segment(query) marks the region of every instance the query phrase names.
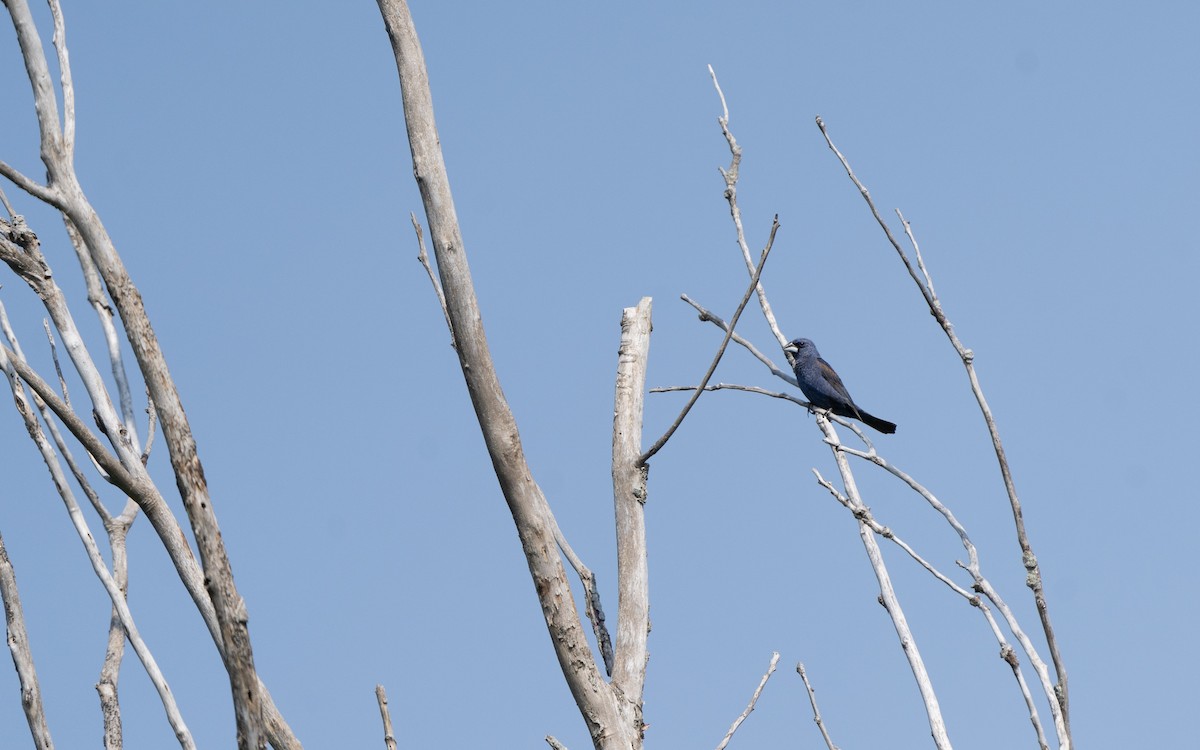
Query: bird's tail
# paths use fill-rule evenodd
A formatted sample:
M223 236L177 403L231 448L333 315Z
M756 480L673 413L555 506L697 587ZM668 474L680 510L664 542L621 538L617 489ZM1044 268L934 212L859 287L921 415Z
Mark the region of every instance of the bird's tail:
M897 428L896 424L876 417L860 409L858 409L859 416L864 423L882 433L887 434L894 434Z

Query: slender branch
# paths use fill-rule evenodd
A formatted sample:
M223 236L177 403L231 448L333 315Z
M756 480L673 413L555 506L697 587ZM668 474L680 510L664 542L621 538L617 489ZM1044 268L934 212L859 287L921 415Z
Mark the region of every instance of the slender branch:
M386 750L397 750L397 742L395 737L385 687L381 684L377 684L375 691L381 715L384 731L384 738Z
M16 215L14 209L3 190L0 188L0 203L4 208L9 218L9 221L16 221Z
M99 274L79 231L69 219L64 219L64 224L80 265L86 284L88 301L95 311L103 332L108 351L111 371L117 387L123 422L134 450L140 451L132 394L122 354L119 335L116 328L112 309L104 292Z
M852 512L856 519L870 527L875 534L891 541L899 547L924 569L981 612L1000 647L1000 656L1010 667L1030 714L1031 721L1041 749L1047 747L1045 733L1034 701L1014 652L1004 635L990 609L979 597L960 586L926 560L893 531L876 520L868 507L855 505L814 468L816 479L838 502ZM1056 726L1061 726L1053 693L1044 664L1035 652L1027 650L1049 698L1051 709L1055 716ZM1033 649L1002 600L988 596L1005 617L1011 631L1026 648ZM973 546L971 546L972 565L958 564L969 571L975 580L974 588L980 593L990 591L990 584L979 574ZM842 445L842 450L853 455L861 454ZM960 533L967 545L971 544L963 529ZM923 487L918 492L928 495Z
M18 187L35 198L55 207L60 203L61 199L58 192L54 189L41 184L27 177L18 170L5 162L0 160L0 175L6 178Z
M3 601L7 631L7 640L21 688L21 702L32 737L34 746L38 750L53 750L54 746L47 723L34 661L27 632L14 569L9 557L1 534L0 536L0 597Z
M1027 584L1033 593L1038 613L1058 678L1056 697L1061 709L1064 726L1062 739L1070 746L1069 698L1067 670L1060 651L1050 618L1040 569L1025 528L1021 506L996 423L984 395L973 365L974 353L959 340L940 302L934 293L931 277L925 267L909 223L896 211L918 256L918 267L914 267L874 204L866 187L854 173L846 157L836 148L821 118L817 116L816 123L831 150L837 157L864 199L874 217L924 298L932 313L962 361L967 373L971 388L983 415L988 430L1011 507L1018 541L1022 555L1022 563L1027 572Z
M451 348L456 346L452 326L444 292L431 265L424 241L423 230L414 213L410 211L410 217L417 239L419 247L418 259L428 275L438 300L451 336Z
M709 64L708 69L714 85L722 104L723 114L718 120L729 147L731 155L731 162L728 169L719 169L726 184L724 194L730 207L731 218L735 227L737 241L748 273L753 277L755 266L745 236L740 209L737 203L737 183L739 175L742 150L729 128L729 113L724 94L719 85L714 69ZM787 342L777 323L763 287L756 283L754 287L758 295L760 306L768 325L782 348Z
M679 427L698 399L715 371L733 335L734 330L741 315L749 301L759 287L759 280L772 247L779 227L777 214L772 225L768 241L761 254L759 262L752 275L750 285L725 330L725 335L708 369L691 397L685 405L674 422L668 429L640 458L639 464L643 465L663 447Z
M889 574L873 530L860 518L859 523L860 536L880 587L880 599L891 618L903 651L908 661L923 700L935 745L940 750L948 750L951 746L936 694L915 639L893 588ZM859 509L865 509L846 456L841 449L841 442L830 421L822 410L815 411L817 423L825 436L825 442L831 446L846 494L857 517Z
M14 363L13 354L5 347L0 358L0 364L7 373L17 409L25 422L27 430L42 456L50 472L54 484L67 508L68 514L84 546L90 562L120 616L122 627L158 693L168 720L183 750L195 750L195 744L157 662L141 637L126 603L122 592L105 565L93 536L67 482L53 449L46 439L26 401Z
M726 735L715 750L724 750L732 739L733 735L754 709L757 702L767 682L776 669L780 656L779 652L773 652L769 667L754 692L745 710L732 724Z
M774 375L798 387L798 383L793 374L778 367L765 355L760 352L754 345L734 331L732 340L745 348L757 359L769 368ZM730 330L728 324L721 318L693 300L688 295L682 294L681 299L696 309L702 322L711 322L725 332Z
M124 658L126 637L119 611L114 606L111 613L107 644L99 678L95 686L100 703L104 729L104 750L123 750L123 730L118 688L121 666ZM106 524L112 556L113 578L123 598L128 596L128 561L126 539L129 526L134 518L124 516Z
M34 392L34 401L49 431L58 451L63 457L76 482L88 499L94 509L106 525L111 522L112 517L72 454L55 422L50 416L50 411L44 401ZM0 302L0 329L9 342L18 358L24 360L25 356L8 319L6 308ZM57 355L54 337L47 321L43 320L53 362L65 400L69 407L69 398L66 384Z
M759 387L720 383L720 384L704 386L702 390L706 391L729 390L748 392L788 401L804 408L810 412L814 412L819 409L812 404L789 393L771 391ZM829 419L853 431L873 453L874 448L871 441L855 422L832 413L826 410L820 410ZM650 393L657 393L691 391L697 390L699 386L667 386L650 389Z
M546 735L545 740L552 749L553 750L567 750L566 746L564 745L552 735Z
M828 750L838 750L826 728L817 705L815 691L808 678L803 664L798 662L796 666L796 670L803 682L807 691L810 703L813 713L813 718L826 744Z
M759 394L778 399L787 400L807 409L812 408L811 404L789 393L771 391L755 386L747 386L736 384L717 383L719 384L707 385L702 389L706 391L733 390ZM649 389L649 393L658 393L688 391L697 390L697 386L666 386Z
M613 672L614 653L612 640L606 625L604 612L600 597L595 575L582 561L567 541L555 518L551 514L550 519L554 525L554 537L559 548L577 574L584 589L585 601L585 612L592 626L607 674L611 677Z
M64 108L63 123L63 148L68 159L73 159L75 136L75 95L65 35L65 22L59 0L48 0L53 20L53 43L57 52L60 75L60 87L62 92Z

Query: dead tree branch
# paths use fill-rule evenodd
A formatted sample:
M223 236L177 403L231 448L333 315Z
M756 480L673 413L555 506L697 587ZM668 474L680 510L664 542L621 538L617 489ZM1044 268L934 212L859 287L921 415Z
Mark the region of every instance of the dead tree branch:
M1070 743L1069 702L1067 672L1051 622L1040 569L1026 531L1021 505L995 420L983 392L973 364L975 354L961 343L934 290L932 279L926 269L910 225L901 213L897 212L917 256L917 267L912 264L898 241L876 207L867 188L855 174L846 158L835 146L822 119L818 116L815 121L828 146L838 159L849 177L861 194L869 209L925 300L931 312L963 363L974 395L980 408L991 439L1004 485L1010 502L1023 565L1027 571L1027 584L1033 592L1036 606L1058 678L1055 700L1061 707L1062 734L1068 747Z
M645 665L645 622L638 622L638 611L647 611L645 578L644 539L640 508L645 496L644 481L627 492L614 480L614 493L617 498L619 622L612 684L605 683L589 646L557 547L551 511L527 464L514 417L501 388L489 350L436 129L431 93L423 53L405 0L377 0L397 63L414 176L421 194L438 273L463 375L500 487L512 515L558 661L596 748L628 750L641 747L641 707ZM622 439L640 442L640 426L636 433ZM649 304L646 300L647 335Z

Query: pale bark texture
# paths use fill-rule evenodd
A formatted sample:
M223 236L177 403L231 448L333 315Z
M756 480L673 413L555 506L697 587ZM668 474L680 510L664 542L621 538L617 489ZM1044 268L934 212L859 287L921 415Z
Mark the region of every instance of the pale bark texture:
M142 456L128 419L118 413L44 261L28 237L9 231L0 247L4 259L41 297L87 390L96 420L114 456L49 388L38 388L36 375L14 358L15 371L44 399L107 472L109 478L143 509L168 551L184 583L210 629L228 674L233 698L239 749L264 748L269 740L276 747L299 747L262 686L254 667L246 607L237 590L187 416L139 292L74 172L75 125L74 96L63 19L57 0L50 0L64 114L60 116L55 86L41 38L26 0L3 0L10 14L33 93L40 136L40 153L48 176L43 186L0 161L0 174L61 213L73 238L86 253L85 274L97 272L120 320L161 425L175 478L200 555L198 566L179 526L142 464ZM128 404L128 393L122 388L120 403Z
M629 750L642 747L641 703L645 669L648 610L644 526L645 476L637 464L650 308L648 299L623 318L623 336L618 378L614 446L614 491L618 532L619 622L612 683L605 680L591 650L555 539L556 526L548 504L527 465L515 419L503 393L490 354L437 133L427 70L408 6L401 0L378 0L396 58L414 174L423 201L448 318L466 385L502 492L514 520L555 653L596 748Z

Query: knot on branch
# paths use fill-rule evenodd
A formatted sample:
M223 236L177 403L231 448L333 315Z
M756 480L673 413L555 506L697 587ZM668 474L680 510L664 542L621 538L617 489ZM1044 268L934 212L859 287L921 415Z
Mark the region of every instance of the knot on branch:
M38 238L36 234L27 224L23 215L14 215L11 223L0 219L0 226L3 226L5 233L10 240L24 249L28 251L31 246L36 246L38 242Z
M1013 669L1017 669L1020 663L1019 658L1012 646L1006 643L1002 647L1000 652L1001 658L1009 664Z

